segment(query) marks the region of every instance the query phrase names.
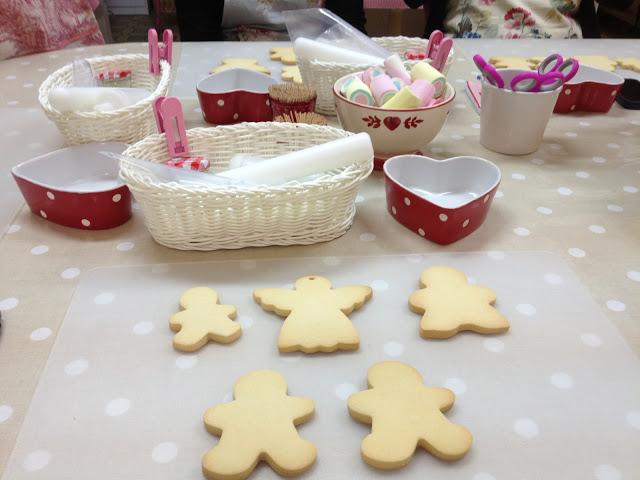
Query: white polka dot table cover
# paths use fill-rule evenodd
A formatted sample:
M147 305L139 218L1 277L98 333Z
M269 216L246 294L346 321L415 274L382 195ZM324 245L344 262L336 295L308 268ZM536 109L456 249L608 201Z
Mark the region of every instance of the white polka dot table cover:
M316 403L316 418L298 428L302 436L318 446L318 461L304 479L385 478L389 475L369 468L360 459L360 443L370 429L349 418L346 402L349 394L366 388L367 367L386 359L400 360L418 368L428 385L449 387L457 396L448 418L468 428L474 436L473 448L460 462L445 463L418 449L409 466L394 473L394 478L472 480L532 479L613 480L638 478L640 470L640 365L637 358L569 267L556 254L491 252L367 257L329 257L103 268L84 273L62 326L28 412L3 480L42 479L201 479L201 456L218 441L204 430L202 415L208 407L232 400L232 386L238 377L255 369L272 368L286 377L291 395L312 397ZM311 274L327 276L335 287L366 283L375 290L371 301L350 316L362 339L359 351L328 354L279 354L275 344L283 319L264 311L251 299L254 287L290 287L295 278ZM512 322L510 332L492 337L466 332L447 340L424 340L418 335L419 316L409 311L407 303L422 270L433 265L448 265L466 272L470 282L495 289L498 309ZM186 289L200 284L216 288L222 303L236 305L243 332L238 342L226 345L211 343L192 355L173 350L168 318L177 311L179 298ZM251 478L278 478L267 466L259 467ZM0 408L0 418L12 413ZM37 331L32 335L45 336L51 332Z

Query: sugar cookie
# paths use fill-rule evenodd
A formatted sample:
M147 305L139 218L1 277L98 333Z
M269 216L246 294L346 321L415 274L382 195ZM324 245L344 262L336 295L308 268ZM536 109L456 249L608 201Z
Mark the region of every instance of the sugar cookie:
M218 295L216 291L207 287L196 287L188 290L181 296L180 305L182 311L172 316L170 320L170 329L177 332L173 339L174 349L190 352L200 349L209 341L213 341L221 343L231 343L241 336L241 326L233 320L236 316L236 308L231 305L218 305Z
M640 72L640 58L633 58L627 57L629 58L620 58L616 60L617 63L621 68L635 71Z
M226 58L228 59L223 59L222 64L212 69L211 69L209 73L217 73L233 68L239 68L251 70L270 75L270 70L267 68L259 64L257 59L247 58Z
M421 290L413 292L409 300L410 309L415 313L424 314L420 322L420 335L425 338L448 338L464 330L469 330L479 333L488 334L506 332L509 328L509 321L493 307L497 297L493 291L484 287L469 285L464 273L446 266L434 266L422 271L420 279Z
M291 81L298 84L302 84L303 82L301 74L298 66L286 66L282 68L281 78L286 81Z
M352 418L360 422L372 425L372 433L365 437L361 445L361 453L365 462L376 468L388 470L401 468L409 463L418 445L440 459L451 461L462 458L472 445L472 434L463 427L449 421L443 414L453 406L455 395L449 389L425 386L419 372L409 365L394 360L374 364L368 371L367 377L369 389L351 395L348 400L348 409Z
M338 350L350 350L359 348L359 337L355 328L347 316L355 309L359 308L372 297L372 289L367 286L351 286L333 289L329 280L320 276L306 276L296 280L294 290L279 288L258 289L254 291L254 300L265 309L285 318L278 339L278 347L281 352L301 351L306 353L327 352Z
M220 437L219 443L205 454L202 460L202 469L205 476L213 480L239 480L248 477L260 461L265 461L279 474L287 476L298 475L309 469L316 459L316 447L310 442L301 438L295 427L311 419L314 414L314 401L307 398L287 396L287 381L277 372L269 370L257 370L240 377L234 387L234 400L208 409L204 415L205 428L211 433Z
M507 56L503 57L499 56L489 58L489 62L497 68L511 68L516 69L529 70L533 68L533 66L527 58L523 57L517 57L515 56L511 57Z
M284 64L289 65L295 65L297 62L297 60L293 47L274 47L270 49L270 60L280 61Z
M584 56L573 56L581 64L587 65L592 67L611 72L615 70L616 66L616 62L612 60L607 56L591 55Z

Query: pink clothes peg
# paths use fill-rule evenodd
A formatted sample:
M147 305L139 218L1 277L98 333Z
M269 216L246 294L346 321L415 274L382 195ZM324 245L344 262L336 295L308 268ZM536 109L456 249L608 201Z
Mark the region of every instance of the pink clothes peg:
M431 60L431 65L439 71L442 72L446 63L448 56L454 42L449 38L445 38L443 33L438 30L434 30L431 34L428 41L426 52L426 57Z
M149 72L155 75L160 74L160 61L164 60L171 64L172 60L172 52L173 34L171 29L165 29L163 33L163 41L162 45L159 45L158 40L158 35L156 30L151 27L148 31L149 59Z
M432 58L434 57L439 46L444 37L443 31L438 30L434 30L431 34L428 41L426 52L427 58Z
M185 158L189 158L189 147L186 134L182 109L181 104L177 97L165 97L161 96L154 100L153 106L157 126L160 133L165 133L169 154L173 159L178 157Z

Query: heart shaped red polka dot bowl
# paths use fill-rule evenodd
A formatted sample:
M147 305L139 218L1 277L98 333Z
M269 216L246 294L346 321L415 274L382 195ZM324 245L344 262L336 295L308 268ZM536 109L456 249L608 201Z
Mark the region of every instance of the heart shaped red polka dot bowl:
M446 91L443 97L443 101L433 106L410 109L384 109L379 107L362 105L349 100L340 94L341 85L354 76L360 75L360 73L353 73L340 78L334 85L333 90L337 114L342 127L346 130L356 133L365 132L370 135L375 153L374 168L382 171L382 166L387 159L393 156L411 153L417 153L437 136L444 125L453 103L455 96L455 90L451 84L447 83Z
M482 158L466 156L437 160L418 155L403 155L390 158L384 164L385 185L388 211L397 221L415 233L436 243L446 245L462 239L480 227L484 222L501 179L501 172L495 164Z
M28 205L34 214L54 223L85 230L96 230L112 228L125 223L131 216L131 195L129 190L119 178L119 161L103 155L99 152L122 153L129 145L118 143L88 143L60 149L32 159L13 167L12 174Z

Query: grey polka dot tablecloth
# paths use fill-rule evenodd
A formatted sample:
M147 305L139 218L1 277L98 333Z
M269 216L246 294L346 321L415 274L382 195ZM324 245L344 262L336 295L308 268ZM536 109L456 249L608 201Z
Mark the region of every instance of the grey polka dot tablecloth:
M345 236L329 243L301 247L252 249L202 253L169 250L154 243L145 228L139 211L134 209L134 218L122 227L97 233L59 227L29 213L9 175L11 165L62 146L61 136L38 108L37 87L49 72L76 57L106 53L144 52L144 45L116 45L46 54L0 62L0 172L0 231L0 308L3 320L0 347L0 471L4 471L38 383L76 288L94 267L269 258L441 253L477 251L508 259L513 251L546 251L565 261L596 303L590 304L618 331L637 357L640 345L640 113L615 106L607 115L572 114L552 116L541 148L531 156L511 157L492 153L479 145L479 116L471 109L464 92L464 81L476 75L467 55L480 51L486 55L510 54L499 49L521 49L518 54L528 56L553 52L631 56L638 51L639 41L550 42L460 42L455 46L459 56L448 77L458 91L455 104L443 130L424 152L437 159L461 155L477 155L494 161L502 171L503 180L484 225L467 238L447 247L432 244L396 223L386 211L382 176L375 172L359 192L355 224ZM637 471L625 470L637 454L612 439L605 457L590 460L582 478L612 479L637 477ZM502 427L517 435L518 441L531 435L544 442L546 429L532 412L524 411L516 417L507 419ZM562 389L568 385L578 385L575 374L558 365L557 371L541 372L546 388ZM628 405L618 412L624 434L638 437L638 405ZM175 446L170 437L153 442L151 455L172 468ZM129 397L113 392L102 407L113 413L133 408L124 401ZM195 98L183 100L189 126L203 125ZM604 339L593 331L576 331L582 345L597 347ZM32 450L34 466L50 463L45 446ZM488 467L468 476L475 480L503 479ZM565 433L564 450L577 437L591 435L587 430ZM484 351L503 349L499 339L491 337L482 343ZM469 380L451 374L448 384L454 390L462 388L458 378L470 389ZM88 365L70 360L64 371L82 373ZM539 312L541 307L525 300L518 315L526 315L529 303ZM614 378L625 378L624 367L607 373ZM212 64L217 64L222 52L211 51ZM33 478L47 478L45 469L33 472ZM176 63L180 64L180 44L175 47ZM521 478L541 478L534 474L522 472ZM393 353L401 347L391 344L384 347ZM346 384L339 389L344 396L352 387ZM637 376L628 380L635 389L639 381ZM192 360L185 358L178 362L187 367ZM531 280L531 291L542 287ZM143 333L149 325L135 325ZM116 364L119 356L107 352ZM429 369L420 369L430 379ZM584 398L595 398L591 390ZM520 273L514 265L513 276Z

